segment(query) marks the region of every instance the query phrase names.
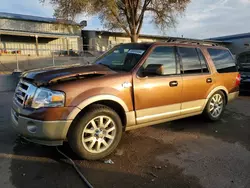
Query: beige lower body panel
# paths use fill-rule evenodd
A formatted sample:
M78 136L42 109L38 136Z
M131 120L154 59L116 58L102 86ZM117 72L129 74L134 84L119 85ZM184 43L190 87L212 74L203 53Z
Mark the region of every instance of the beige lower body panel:
M136 113L132 112L127 113L127 123L126 130L129 130L142 127L160 123L179 119L195 115L201 114L204 108L206 103L206 99L200 99L202 100L197 100L189 102L185 102L181 104L177 104L158 107L151 108L147 109L139 110Z
M126 128L126 132L127 131L135 129L149 126L153 125L167 122L180 119L192 116L198 115L202 113L202 111L200 112L196 112L187 114L174 117L172 117L168 118L155 121L147 122L148 123L143 123L131 126L127 126Z
M186 102L182 103L181 108L181 115L183 115L191 113L199 112L203 110L205 106L206 102L206 99L200 99L202 100L197 100L189 102Z
M228 102L230 102L236 99L239 95L239 91L231 93L228 94Z
M126 130L129 130L138 128L152 125L165 122L179 119L191 116L197 115L202 113L207 103L207 102L212 95L206 99L194 100L195 101L186 102L179 104L168 105L164 106L145 109L136 111L136 113L132 112L134 113L128 116L129 117L133 119L134 120L129 120L129 124L127 125ZM239 92L238 91L236 92L228 93L228 102L230 102L234 100L239 96Z
M150 108L136 111L136 123L139 124L146 123L150 121L155 121L168 118L174 117L187 114L198 112L201 112L204 108L206 101L205 99L200 99L202 100L198 100L187 102L177 104L161 106L159 107Z
M126 117L127 123L126 127L135 125L136 123L135 111L129 111L131 112L126 112Z
M154 121L167 118L176 116L180 115L181 104L180 103L178 104L168 105L157 107L140 110L136 111L136 120L137 124L145 123L149 121Z

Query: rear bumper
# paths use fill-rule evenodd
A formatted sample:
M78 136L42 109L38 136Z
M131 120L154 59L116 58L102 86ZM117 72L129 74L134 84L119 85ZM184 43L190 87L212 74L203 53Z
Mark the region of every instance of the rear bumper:
M44 145L54 146L57 145L62 145L63 141L66 140L67 133L70 125L72 121L41 121L21 116L12 109L11 111L11 115L12 125L15 130L28 140L32 142Z
M230 102L236 99L239 95L239 91L235 92L233 92L228 94L228 102Z

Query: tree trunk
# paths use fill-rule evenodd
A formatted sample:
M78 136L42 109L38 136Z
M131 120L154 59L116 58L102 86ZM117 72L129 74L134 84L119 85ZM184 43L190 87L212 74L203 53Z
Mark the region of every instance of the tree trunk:
M131 37L131 42L136 43L137 43L138 37L139 36L135 34L131 34L130 39Z

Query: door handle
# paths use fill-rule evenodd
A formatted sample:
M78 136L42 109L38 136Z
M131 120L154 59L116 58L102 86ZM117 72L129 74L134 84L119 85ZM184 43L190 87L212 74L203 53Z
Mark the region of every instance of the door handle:
M178 86L178 82L176 81L173 81L169 82L169 84L170 87L174 87Z
M208 83L212 83L212 78L207 78L206 81Z

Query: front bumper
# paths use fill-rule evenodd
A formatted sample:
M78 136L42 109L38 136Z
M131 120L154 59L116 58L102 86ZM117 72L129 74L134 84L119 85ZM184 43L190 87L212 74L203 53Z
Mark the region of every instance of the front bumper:
M12 125L15 130L28 140L32 142L44 145L54 146L57 145L62 145L63 141L66 140L67 133L70 125L73 121L42 121L29 118L23 116L18 114L14 109L11 109L11 115Z

